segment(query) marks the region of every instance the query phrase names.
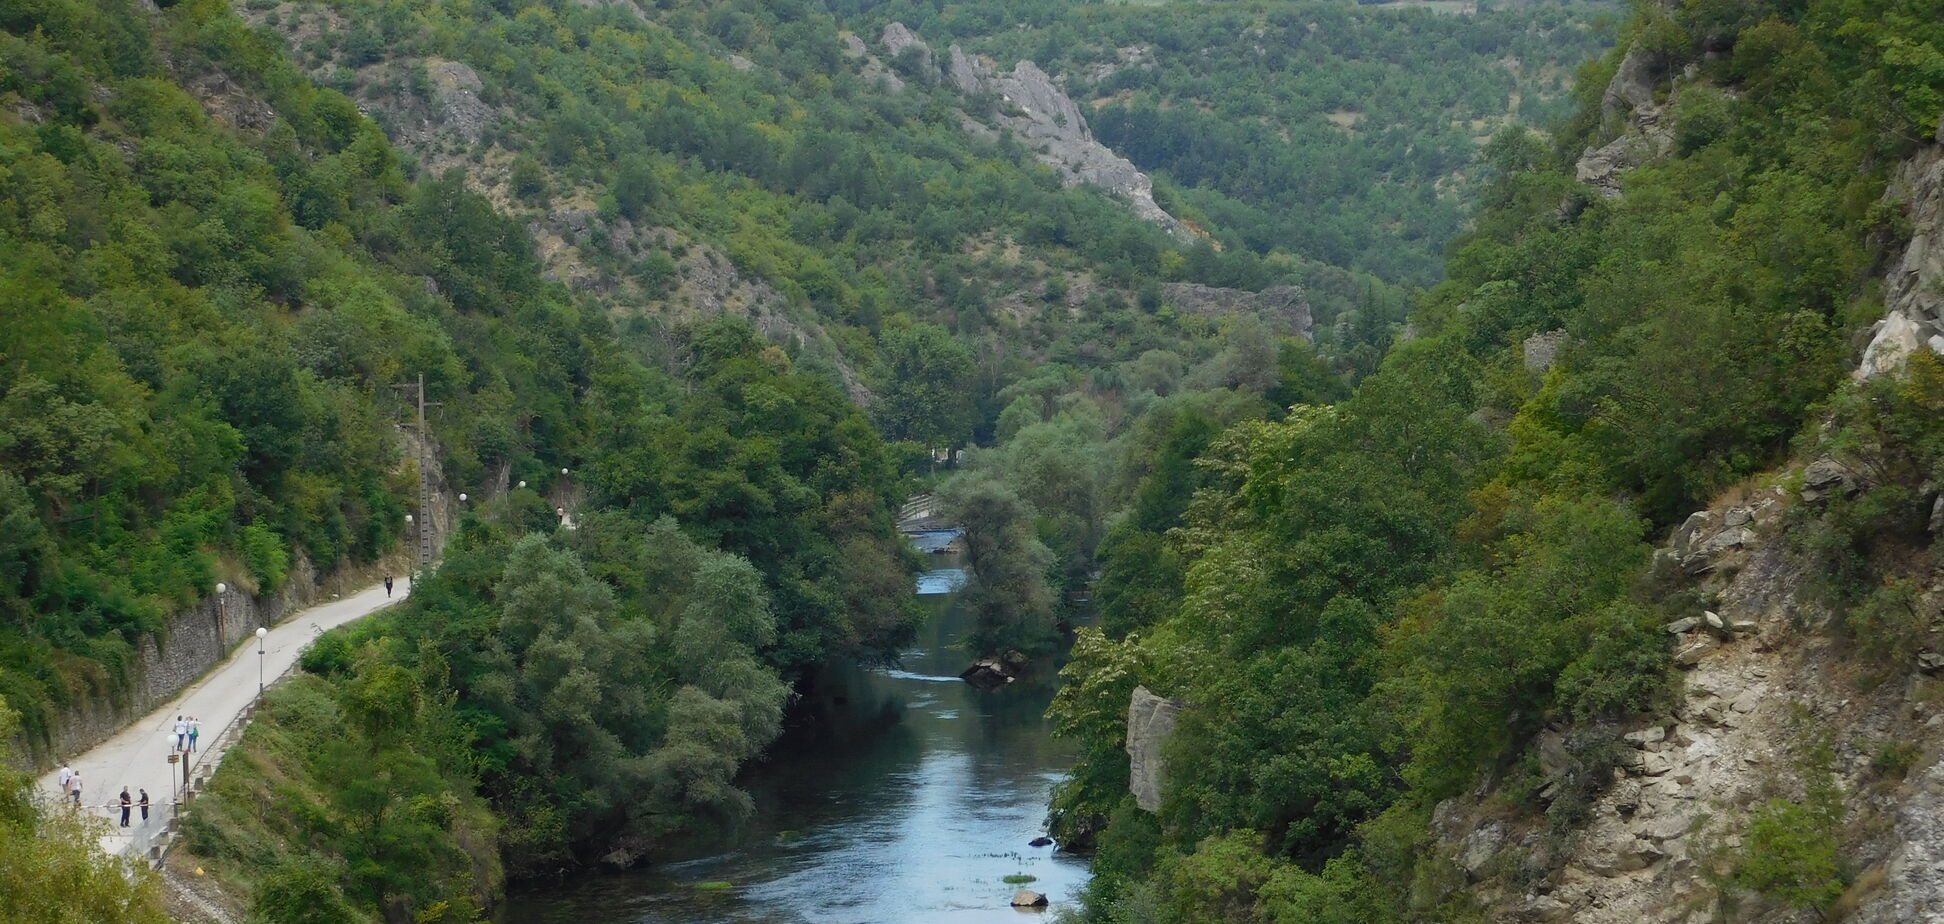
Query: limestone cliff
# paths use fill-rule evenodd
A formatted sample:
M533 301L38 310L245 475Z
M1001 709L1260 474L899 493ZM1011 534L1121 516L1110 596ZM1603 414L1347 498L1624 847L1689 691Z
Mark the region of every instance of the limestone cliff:
M1900 166L1884 197L1890 205L1902 208L1908 219L1912 235L1900 255L1892 261L1883 286L1886 315L1872 330L1870 340L1855 376L1866 379L1900 367L1905 357L1920 347L1944 353L1944 256L1944 124L1940 126L1935 136Z
M951 45L941 69L934 51L899 22L887 25L880 42L892 57L911 55L922 73L937 76L969 98L997 99L989 121L1038 149L1040 160L1054 169L1068 186L1086 184L1105 189L1125 201L1136 215L1179 236L1189 236L1188 228L1154 201L1151 179L1128 161L1095 139L1078 105L1043 70L1030 60L1018 61L1010 72L1001 74L989 59L966 54L959 45ZM976 133L985 124L968 116L968 131Z
M1176 701L1157 696L1140 685L1131 694L1127 726L1127 750L1130 760L1130 790L1140 808L1150 812L1159 811L1164 789L1164 770L1163 751L1174 730L1181 705Z

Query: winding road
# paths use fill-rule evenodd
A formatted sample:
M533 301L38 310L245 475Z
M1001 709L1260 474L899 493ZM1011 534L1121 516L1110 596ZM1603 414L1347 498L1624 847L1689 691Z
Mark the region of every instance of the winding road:
M214 750L223 731L238 719L259 695L259 682L272 682L293 667L302 651L322 632L361 618L402 600L409 592L408 583L400 580L389 598L382 584L294 613L268 632L259 657L256 638L249 638L218 665L166 703L87 752L69 757L71 767L80 772L84 783L82 805L92 816L108 818L111 826L101 844L108 853L139 852L165 825L182 780L181 766L167 761L173 742L172 730L178 715L193 716L200 721L199 753L192 754L191 774L204 772L204 759L212 769L221 756ZM136 801L145 787L154 805L145 824L138 809L131 814L130 828L119 828L119 794L124 785ZM58 770L41 778L42 793L59 796Z

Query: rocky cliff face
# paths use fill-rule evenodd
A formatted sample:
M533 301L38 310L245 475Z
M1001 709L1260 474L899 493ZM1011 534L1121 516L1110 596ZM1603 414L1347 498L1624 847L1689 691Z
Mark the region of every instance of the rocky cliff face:
M1130 790L1140 808L1150 812L1158 811L1161 805L1164 783L1163 750L1173 733L1181 706L1178 702L1155 695L1142 686L1137 686L1132 692L1128 716L1126 749L1130 759Z
M957 44L950 47L941 71L934 51L899 22L887 26L880 42L893 58L911 52L924 73L937 76L968 97L998 97L992 121L1040 150L1039 159L1054 169L1068 186L1086 184L1105 189L1124 200L1135 214L1179 236L1189 236L1188 228L1154 202L1151 178L1095 139L1079 107L1032 61L1019 61L1009 73L999 73L991 60L965 53Z
M1866 676L1826 626L1832 615L1801 588L1803 568L1788 546L1791 507L1812 507L1856 486L1855 476L1834 462L1819 460L1777 483L1803 486L1792 493L1779 485L1697 512L1676 529L1658 556L1690 578L1715 608L1666 626L1682 676L1680 701L1670 710L1623 727L1548 731L1535 743L1548 784L1540 799L1569 798L1575 755L1598 751L1602 741L1621 754L1610 779L1596 779L1586 823L1564 834L1540 817L1505 817L1488 786L1472 797L1441 803L1433 819L1445 854L1495 921L1605 922L1812 921L1816 915L1743 896L1725 903L1719 879L1726 860L1742 847L1753 814L1766 799L1803 799L1813 780L1827 775L1840 795L1843 856L1855 869L1854 884L1839 906L1852 922L1944 921L1944 762L1932 746L1944 724L1936 673L1944 659L1928 650L1907 652L1903 667L1885 678ZM1886 745L1917 742L1907 772L1885 768ZM1820 769L1803 755L1817 741L1827 743L1832 761ZM1944 602L1944 584L1927 589L1919 606L1934 614Z
M1904 360L1914 350L1925 347L1944 354L1944 264L1944 123L1932 140L1901 165L1885 195L1886 201L1904 207L1913 234L1899 258L1893 261L1884 281L1885 316L1873 329L1856 376L1865 379L1901 368Z
M1673 147L1672 123L1666 117L1672 98L1665 105L1655 103L1655 88L1664 75L1653 55L1635 47L1625 56L1602 96L1602 119L1609 125L1618 123L1619 127L1610 140L1598 148L1587 148L1576 163L1577 178L1608 199L1621 196L1619 176L1627 171L1665 156Z

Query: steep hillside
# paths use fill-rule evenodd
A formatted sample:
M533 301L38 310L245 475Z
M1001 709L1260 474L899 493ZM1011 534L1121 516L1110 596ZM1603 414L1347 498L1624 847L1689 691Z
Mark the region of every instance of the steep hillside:
M1552 141L1505 132L1488 144L1486 207L1400 344L1347 401L1224 432L1197 463L1210 476L1179 515L1107 537L1102 632L1083 632L1056 714L1088 753L1053 807L1057 829L1098 846L1089 919L1117 921L1702 920L1920 919L1937 906L1929 856L1932 648L1937 360L1924 352L1930 315L1921 280L1932 262L1934 137L1944 105L1944 33L1917 3L1643 6L1626 29L1628 51L1588 71L1577 91L1579 114Z
M888 515L902 479L882 440L829 376L803 371L738 321L667 327L657 342L622 338L602 313L548 280L522 229L452 176L408 181L384 136L344 96L308 84L221 4L179 4L161 12L115 3L61 3L8 14L0 117L4 294L0 499L6 516L0 690L27 721L19 760L42 759L62 717L88 702L126 703L148 684L135 653L177 645L164 621L225 582L248 599L264 599L283 583L395 555L417 484L398 430L409 418L394 385L420 373L440 409L430 428L445 481L471 498L459 521L553 532L557 503L618 516L606 555L640 550L649 525L671 516L704 553L752 565L768 628L750 638L752 669L775 685L782 674L839 654L875 657L897 649L911 629L911 610L883 587L903 585L909 567ZM630 706L644 726L628 747L652 749L675 686ZM766 741L759 722L746 742L725 745L726 775ZM643 362L673 355L672 375Z

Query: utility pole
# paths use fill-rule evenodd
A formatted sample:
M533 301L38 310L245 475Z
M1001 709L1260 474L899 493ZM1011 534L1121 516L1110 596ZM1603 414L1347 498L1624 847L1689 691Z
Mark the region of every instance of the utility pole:
M415 383L394 384L394 388L413 390L416 404L416 431L420 438L418 455L419 483L418 511L416 518L418 549L418 556L415 574L428 568L432 555L432 529L429 515L430 495L428 469L431 462L429 449L430 439L426 424L426 410L428 406L442 406L442 402L426 402L425 396L424 374L420 372Z

